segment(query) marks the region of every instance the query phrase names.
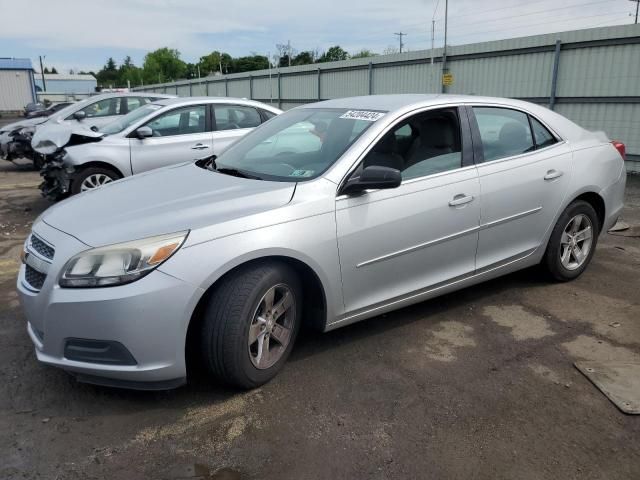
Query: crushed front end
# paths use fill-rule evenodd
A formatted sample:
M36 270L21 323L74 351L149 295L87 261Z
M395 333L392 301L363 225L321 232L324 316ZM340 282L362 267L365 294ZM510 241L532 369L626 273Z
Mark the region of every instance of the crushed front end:
M65 165L64 160L66 153L65 149L61 149L55 153L47 156L40 173L44 180L39 187L43 196L53 200L57 200L67 195L69 191L71 181L71 177L75 170L72 165Z

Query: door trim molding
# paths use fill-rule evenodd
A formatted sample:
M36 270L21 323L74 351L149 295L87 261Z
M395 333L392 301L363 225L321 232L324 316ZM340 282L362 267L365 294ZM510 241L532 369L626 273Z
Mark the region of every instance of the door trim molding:
M437 245L460 237L474 233L505 223L519 219L536 213L542 210L542 206L502 218L489 222L439 238L380 256L356 264L356 268L360 268L366 266L377 263L422 249Z

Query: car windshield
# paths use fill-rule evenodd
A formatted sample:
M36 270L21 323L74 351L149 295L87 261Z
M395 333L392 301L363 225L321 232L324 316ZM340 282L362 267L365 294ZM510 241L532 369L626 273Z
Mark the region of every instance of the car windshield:
M222 172L226 170L246 177L280 181L301 181L310 180L317 177L325 171L379 118L383 116L385 112L375 111L361 111L342 109L301 108L292 110L270 120L238 141L221 154L215 161L216 169Z
M119 133L126 129L141 119L163 107L160 105L152 104L148 104L137 109L106 125L99 129L99 131L109 135Z

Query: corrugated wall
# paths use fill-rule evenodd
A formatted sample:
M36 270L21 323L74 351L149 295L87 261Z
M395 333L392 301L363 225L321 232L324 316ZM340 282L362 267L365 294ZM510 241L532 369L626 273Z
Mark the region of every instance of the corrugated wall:
M611 137L625 141L629 155L640 157L640 25L625 25L540 35L449 47L447 54L449 72L455 77L453 85L446 88L446 92L520 98L549 105L552 92L556 40L560 41L554 109L588 129L603 130ZM344 61L235 74L192 81L191 93L187 81L178 82L178 95L200 95L245 97L277 104L285 110L313 101L359 95L393 93L432 93L441 91L442 48ZM143 90L176 94L176 84L146 86Z
M28 103L33 102L31 72L27 70L0 70L0 111L21 111Z

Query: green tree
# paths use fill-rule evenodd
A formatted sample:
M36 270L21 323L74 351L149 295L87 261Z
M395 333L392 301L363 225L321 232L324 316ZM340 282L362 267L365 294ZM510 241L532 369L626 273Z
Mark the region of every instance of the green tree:
M336 45L331 47L325 52L323 54L318 60L318 62L328 62L345 60L349 58L349 54L343 49L339 46Z
M58 74L58 73L55 67L52 67L51 72L51 74Z
M50 72L48 68L46 66L43 71L44 74L49 74Z
M159 83L171 81L178 79L185 78L187 67L186 63L181 60L179 51L175 49L171 49L164 47L147 54L144 59L143 72L145 83Z
M314 63L314 56L313 52L309 51L302 51L294 57L292 59L292 65L305 65Z
M240 57L233 60L233 72L235 73L267 69L269 68L269 61L266 56L256 55Z
M377 56L377 54L368 49L362 49L362 50L356 53L351 55L352 60L353 59L360 58L365 58Z
M129 83L132 87L140 85L142 78L141 69L134 64L130 56L126 56L118 69L118 82L117 82L119 86L127 86Z
M114 86L118 86L119 82L119 73L116 64L115 60L111 57L109 57L106 64L104 66L96 75L97 82L100 86L105 87Z

